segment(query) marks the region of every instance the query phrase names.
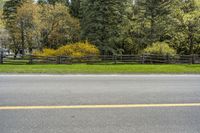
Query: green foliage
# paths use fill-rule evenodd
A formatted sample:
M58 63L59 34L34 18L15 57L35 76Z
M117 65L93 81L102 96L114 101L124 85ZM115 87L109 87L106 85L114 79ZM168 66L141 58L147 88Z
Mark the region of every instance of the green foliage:
M101 50L102 54L113 54L117 52L118 51L124 50L123 47L123 40L125 39L126 33L127 32L128 32L126 27L130 25L130 20L128 17L128 13L131 12L132 1L130 0L121 1L121 0L86 0L81 2L81 35L82 39L87 40L88 40L94 44Z
M195 0L189 0L184 3L179 3L179 6L176 7L176 13L175 11L172 15L174 19L173 23L170 24L173 25L174 29L171 32L171 39L170 41L174 48L178 50L176 51L181 54L198 54L200 53L198 49L200 42L200 5L197 4Z
M17 26L17 11L18 7L20 7L25 0L10 0L6 1L3 7L3 18L5 25L5 27L9 33L12 41L11 46L9 46L13 51L16 55L20 49L24 49L23 45L23 41L21 40L24 40L19 37L20 35L18 34L22 34Z
M6 0L1 0L0 3L0 9L3 9L3 5L5 4Z
M14 23L17 16L16 17L17 12L17 8L22 4L23 0L9 0L7 1L6 1L3 7L3 17L6 22L7 29L8 28L10 28L11 30L13 23Z
M37 0L37 3L41 5L49 3L46 1L48 0Z
M80 41L79 40L80 29L79 20L71 16L69 12L69 8L61 4L51 5L48 4L40 6L40 15L39 22L40 20L41 41L41 45L40 47L41 49L45 47L50 48L55 48L53 49L60 47L60 44L64 44L74 42Z
M77 57L81 57L93 55L97 55L99 54L99 50L93 45L87 42L76 42L78 43L70 44L66 45L61 47L56 50L50 49L43 49L43 51L41 52L35 52L34 55L41 56L64 56Z
M57 4L60 3L68 6L69 5L69 1L67 0L38 0L37 3L42 4L50 4L55 5L57 2Z
M74 43L80 41L80 39L89 41L97 46L100 50L101 54L113 54L117 55L124 54L138 54L153 43L160 42L166 42L176 50L178 54L200 54L200 0L134 0L134 5L132 0L69 0L38 0L38 3L33 2L33 0L0 0L0 7L3 7L3 13L0 9L0 17L4 19L0 19L0 29L1 34L6 33L6 36L12 41L8 41L9 47L16 53L22 50L28 49L31 53L32 49L41 49L45 48L56 49L62 46L62 44Z
M2 23L3 15L2 17L3 13L3 8L6 1L7 0L0 0L0 28L1 28L3 24L2 25L3 21Z
M77 17L79 18L80 16L80 4L81 0L71 0L70 9L72 16Z
M39 11L38 13L39 8L38 6L34 4L32 0L27 0L26 2L22 2L24 3L19 7L17 9L17 15L15 28L17 35L21 40L22 49L24 50L26 48L28 49L31 54L33 48L36 47L36 40L38 35L39 21L38 23L39 15Z
M175 55L176 53L176 51L172 48L169 46L170 45L164 42L155 42L157 43L153 43L152 46L148 46L145 50L144 48L144 53L151 54L166 55Z
M176 49L178 54L196 54L200 53L197 49L198 49L200 42L199 43L200 29L200 14L199 16L200 10L200 6L198 0L186 0L188 1L178 0L137 0L134 9L134 17L133 26L131 32L135 44L133 49L138 49L137 51L141 50L148 46L148 45L159 41L162 42L164 41L170 43L171 46Z
M171 29L170 24L170 15L172 11L172 5L174 4L174 0L137 0L135 5L134 8L134 17L132 33L132 37L135 38L136 43L138 44L139 50L141 50L145 48L148 44L152 44L154 42L168 40L168 31L172 30Z
M4 26L3 20L2 17L3 19L2 13L3 13L0 9L0 28L1 30Z
M5 28L5 24L3 18L3 7L6 1L7 0L0 0L0 47L2 47L7 48L9 43L10 43L10 37L8 32Z
M60 44L65 44L67 43L79 41L79 20L78 20L70 15L69 10L65 5L59 4L52 5L50 4L36 4L31 0L21 0L21 2L16 4L15 1L9 1L5 4L4 13L4 19L6 23L6 28L9 32L12 40L12 43L9 44L10 50L11 48L16 55L20 50L23 54L26 48L31 53L33 49L43 49L44 47L51 48L56 48L60 46Z

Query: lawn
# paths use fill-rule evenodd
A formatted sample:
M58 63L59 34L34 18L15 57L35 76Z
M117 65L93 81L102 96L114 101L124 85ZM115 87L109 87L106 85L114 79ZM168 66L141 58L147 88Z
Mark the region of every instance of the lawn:
M39 73L58 74L141 74L139 73L144 74L144 73L151 74L155 73L156 74L163 74L161 73L168 74L200 74L200 65L138 65L127 65L129 64L123 65L92 65L80 64L76 64L74 65L0 65L0 73Z

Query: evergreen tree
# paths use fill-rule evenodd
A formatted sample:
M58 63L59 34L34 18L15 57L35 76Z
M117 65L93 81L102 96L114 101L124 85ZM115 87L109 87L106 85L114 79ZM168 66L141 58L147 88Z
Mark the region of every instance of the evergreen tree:
M172 11L172 7L174 0L136 0L135 3L135 26L135 30L133 30L133 37L137 37L134 39L138 40L136 42L140 45L141 49L145 48L148 45L158 41L163 41L167 39L168 39L167 32L169 31L170 27L169 23L170 17L170 15Z
M70 8L72 16L76 17L80 17L79 12L80 14L80 4L81 0L71 0Z
M15 55L19 52L21 51L22 54L24 54L24 47L25 41L24 43L24 38L19 39L18 36L19 36L16 30L17 29L16 26L17 12L17 8L22 4L24 0L8 0L10 1L6 1L3 8L3 18L5 22L5 27L8 31L11 37L13 44L14 47L15 45Z
M10 1L6 1L3 8L3 17L7 24L8 27L8 25L11 26L13 21L15 21L17 10L18 7L22 4L23 0L8 0Z
M69 1L67 0L47 0L49 4L51 4L55 5L57 3L62 3L66 5L69 5Z
M3 9L3 5L5 4L6 0L1 0L0 3L0 9Z
M69 1L67 0L38 0L38 3L41 4L50 4L55 5L57 3L61 3L66 5L67 7L69 5Z
M37 3L40 4L47 4L48 3L47 0L38 0Z
M128 17L128 13L131 11L132 1L133 0L127 0L123 1L119 0L83 0L81 3L81 9L82 13L81 18L81 32L82 39L87 40L97 45L102 52L102 54L114 54L123 52L123 42L126 32L124 27L129 25L130 21Z

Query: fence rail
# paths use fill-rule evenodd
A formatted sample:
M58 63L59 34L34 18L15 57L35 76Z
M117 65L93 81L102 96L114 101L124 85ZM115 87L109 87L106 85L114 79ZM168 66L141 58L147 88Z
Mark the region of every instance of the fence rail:
M106 55L92 56L88 56L77 58L66 56L52 56L47 57L41 56L27 55L23 57L18 57L14 58L14 55L4 56L2 55L4 54L0 54L0 64L70 64L81 63L94 64L98 63L113 64L125 64L129 63L142 64L200 64L200 55L174 55L176 56L162 55L146 54L140 55Z

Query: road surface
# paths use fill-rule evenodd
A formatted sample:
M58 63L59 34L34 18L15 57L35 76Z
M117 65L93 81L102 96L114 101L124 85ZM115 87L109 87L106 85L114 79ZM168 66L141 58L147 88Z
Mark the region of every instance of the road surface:
M200 75L98 75L100 76L92 75L0 75L0 133L200 133Z

